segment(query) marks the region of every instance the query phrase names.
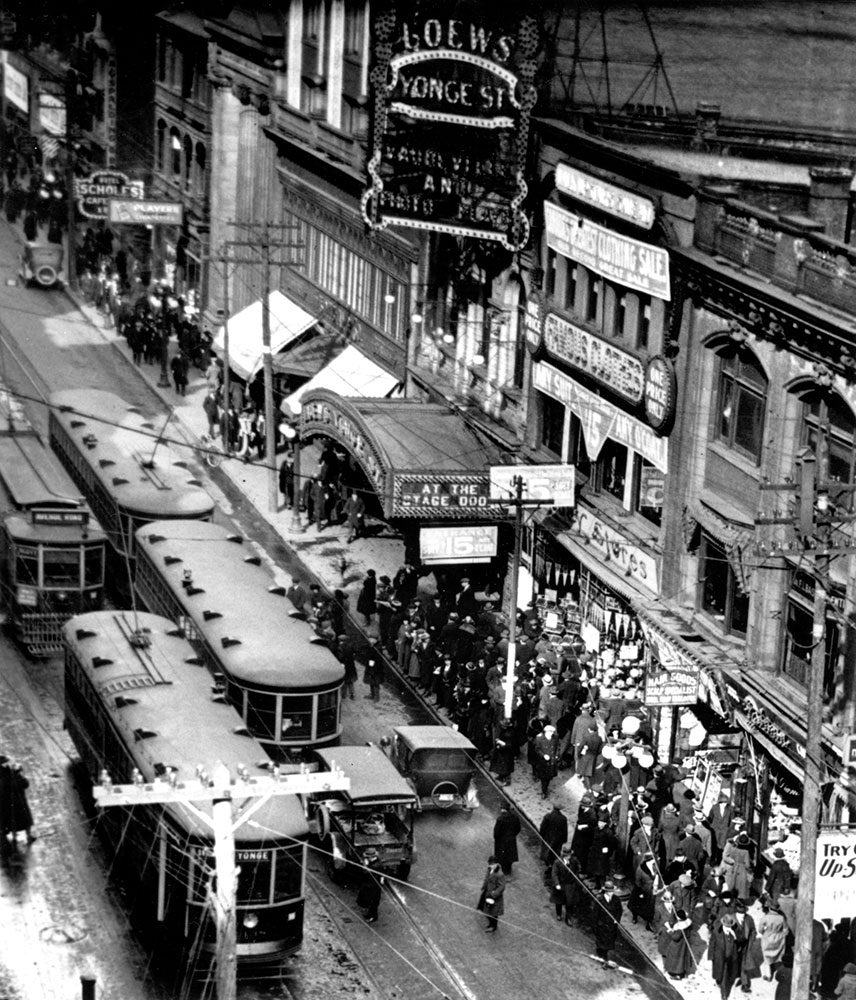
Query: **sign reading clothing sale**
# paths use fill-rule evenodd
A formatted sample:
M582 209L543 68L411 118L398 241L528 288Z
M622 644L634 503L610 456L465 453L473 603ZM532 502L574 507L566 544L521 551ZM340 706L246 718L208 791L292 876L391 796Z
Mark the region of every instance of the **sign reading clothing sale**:
M815 919L830 918L835 922L844 917L851 917L856 910L856 832L821 831L817 841L815 899Z

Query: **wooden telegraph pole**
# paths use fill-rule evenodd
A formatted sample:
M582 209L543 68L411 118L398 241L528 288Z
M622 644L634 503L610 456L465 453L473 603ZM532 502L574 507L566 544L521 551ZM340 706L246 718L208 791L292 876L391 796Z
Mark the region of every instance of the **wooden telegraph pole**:
M492 505L501 505L514 509L514 541L510 587L509 636L506 669L504 717L507 722L511 719L513 708L513 694L516 672L517 609L518 582L522 536L522 518L524 509L531 509L540 506L553 504L553 498L530 499L523 496L525 485L523 475L514 475L511 480L511 485L514 492L514 497L491 498L488 502Z
M224 763L218 762L211 777L199 766L196 780L177 780L176 774L146 783L136 771L133 784L113 784L106 772L102 773L101 783L92 789L97 807L181 804L212 831L217 889L213 895L217 939L216 948L216 1000L234 1000L236 993L237 946L236 941L236 909L237 869L235 862L235 832L274 796L304 794L332 790L349 790L350 781L335 765L330 771L283 774L275 766L271 776L251 777L243 766L237 767L237 776L233 777ZM208 803L211 807L210 814L198 803Z

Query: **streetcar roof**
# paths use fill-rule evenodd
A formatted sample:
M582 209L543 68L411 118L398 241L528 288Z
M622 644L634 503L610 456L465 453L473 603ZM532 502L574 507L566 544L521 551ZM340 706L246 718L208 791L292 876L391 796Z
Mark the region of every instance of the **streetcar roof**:
M51 395L51 417L62 425L107 491L126 513L150 518L165 517L197 518L209 515L213 510L213 500L188 468L187 462L168 445L158 440L164 425L147 420L138 409L112 393L100 390L64 390Z
M187 640L178 635L172 621L146 613L106 611L74 616L63 628L65 643L100 694L106 713L120 736L128 754L146 782L163 774L162 768L174 767L179 781L196 779L199 764L211 775L218 762L224 763L235 777L237 765L244 765L251 775L266 773L266 754L255 738L234 732L242 722L232 706L212 699L212 679ZM309 832L298 796L275 796L253 815L254 823L242 825L239 836L243 843L277 839L277 835L302 838ZM209 838L209 828L180 805L165 806L189 835ZM142 632L151 642L144 648L134 645L128 639L136 632ZM201 801L196 806L210 814L211 805Z
M339 685L344 677L344 668L307 622L289 616L295 609L253 548L237 533L214 523L189 521L155 521L136 530L137 556L148 560L218 658L226 672L244 684L261 688L319 690ZM183 585L185 571L190 573L192 581L190 589Z
M3 521L5 529L9 537L17 542L27 544L60 545L79 545L84 544L103 545L107 535L90 513L88 524L57 524L33 523L27 513L14 513L6 516Z
M314 754L322 761L328 770L338 767L350 781L350 790L343 794L350 800L356 803L372 801L404 800L415 801L415 793L406 780L379 747L372 745L357 746L341 746L314 750Z
M46 448L35 433L0 435L0 475L12 501L17 509L28 509L34 507L75 508L84 506L81 494L54 455Z
M400 736L404 743L412 750L431 749L461 749L467 751L475 751L476 747L467 737L457 730L445 725L414 725L396 727L393 732Z

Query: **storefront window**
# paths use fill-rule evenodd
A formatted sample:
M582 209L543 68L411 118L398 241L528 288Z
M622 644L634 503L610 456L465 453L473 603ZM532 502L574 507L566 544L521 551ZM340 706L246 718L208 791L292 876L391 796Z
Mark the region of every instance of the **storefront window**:
M602 491L610 494L623 502L624 498L628 459L628 448L607 438L602 448L598 459L599 479L599 486Z
M719 377L717 438L738 452L752 459L756 464L760 462L767 386L768 381L758 361L750 351L744 349L721 356Z
M540 444L547 449L561 457L565 415L565 408L563 404L540 392L538 394L540 406Z
M634 509L644 517L656 525L660 525L664 493L664 473L649 462L636 455L635 460L635 490Z
M701 610L716 620L727 633L746 634L748 623L749 597L739 590L735 576L728 561L725 549L720 543L707 534L702 533L699 582Z

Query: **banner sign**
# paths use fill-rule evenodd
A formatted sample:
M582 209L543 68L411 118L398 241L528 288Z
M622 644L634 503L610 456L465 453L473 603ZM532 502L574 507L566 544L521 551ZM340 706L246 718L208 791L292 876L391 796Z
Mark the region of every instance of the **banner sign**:
M599 554L606 566L618 574L636 581L654 594L659 596L659 567L658 558L649 554L640 547L630 541L587 508L578 506L574 509L566 535L576 539Z
M565 163L559 163L556 168L556 188L560 191L618 218L649 230L653 225L655 218L654 204L650 199L632 193L605 181L593 177Z
M183 219L183 206L181 202L126 199L110 198L108 204L108 221L115 224L131 224L166 225L181 226Z
M670 640L654 629L646 621L640 621L643 634L652 658L646 669L644 703L650 706L676 706L695 705L698 699L700 676L700 667L679 650Z
M420 559L423 564L437 564L486 563L497 554L498 529L496 525L474 525L464 526L422 527L420 531Z
M516 497L516 490L513 481L519 475L523 480L523 497L530 500L551 499L550 507L572 507L575 502L575 466L568 464L539 464L529 465L490 466L490 480L491 492L494 497Z
M657 436L649 426L621 410L600 396L585 388L568 375L546 362L536 362L532 368L532 382L534 387L569 407L581 422L589 459L596 460L605 441L609 438L631 449L664 473L668 472L668 439Z
M29 113L29 78L10 64L7 59L4 64L3 70L4 74L4 91L5 99L25 113Z
M831 919L834 924L845 917L851 917L856 910L856 831L842 831L820 830L817 840L814 917L819 920Z
M111 198L143 199L145 194L143 180L131 180L123 173L105 170L95 172L85 179L75 179L75 194L80 212L87 218L108 219L108 203Z
M470 5L463 16L455 0L434 0L429 4L387 0L377 6L373 20L374 66L371 75L373 130L368 166L369 183L361 202L366 224L377 230L396 225L498 242L510 250L522 249L529 239L529 222L523 209L530 116L537 96L534 82L540 41L537 19L520 6L514 14L507 5Z
M585 373L611 390L635 405L642 400L645 377L645 367L637 357L554 313L548 313L544 324L543 345L548 353Z
M630 238L566 210L552 202L544 202L544 215L548 246L560 255L579 262L604 277L624 286L667 301L670 297L669 255L665 249Z

